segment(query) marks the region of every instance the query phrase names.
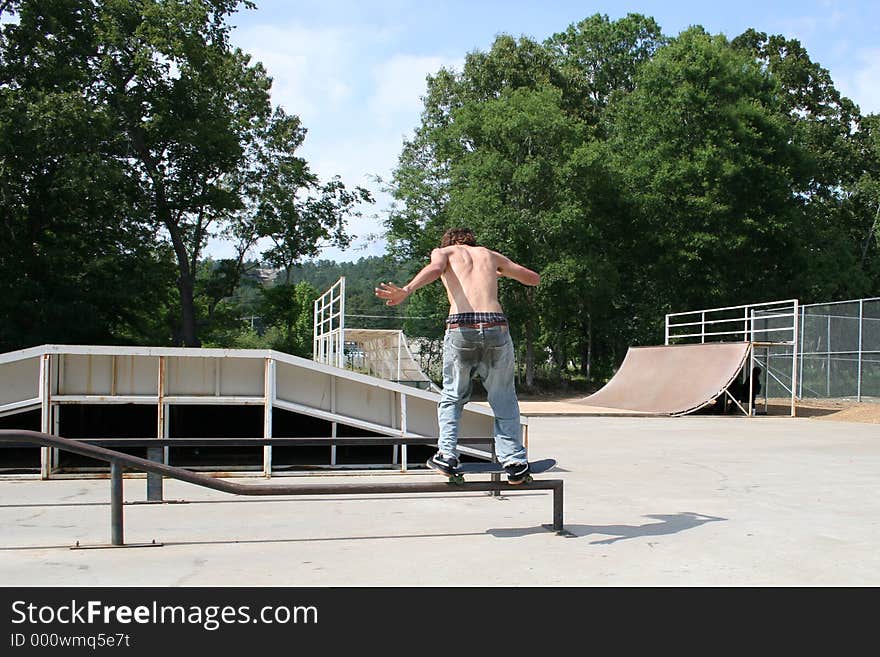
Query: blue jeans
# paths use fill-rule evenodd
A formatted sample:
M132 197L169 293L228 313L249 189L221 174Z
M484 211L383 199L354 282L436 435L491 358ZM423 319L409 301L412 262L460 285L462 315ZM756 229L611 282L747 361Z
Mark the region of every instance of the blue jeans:
M438 451L446 457L458 456L459 423L463 407L470 399L474 376L479 374L488 395L488 401L494 413L494 435L496 455L502 466L527 462L526 450L523 445L519 408L514 385L514 348L507 326L495 326L486 328L457 328L447 330L444 339L443 366L443 387L438 408L439 433Z

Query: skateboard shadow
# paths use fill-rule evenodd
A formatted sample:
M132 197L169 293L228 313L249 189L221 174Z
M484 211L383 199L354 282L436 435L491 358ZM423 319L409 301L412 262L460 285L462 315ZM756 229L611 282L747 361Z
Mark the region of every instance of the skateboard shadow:
M564 524L565 536L580 538L593 535L605 535L611 538L589 541L595 545L605 545L640 537L669 535L696 528L709 522L726 521L726 518L691 512L682 512L675 514L649 514L643 517L656 519L660 522L650 522L638 525L596 525ZM499 528L487 530L488 533L497 538L509 538L549 532L545 526L525 528Z

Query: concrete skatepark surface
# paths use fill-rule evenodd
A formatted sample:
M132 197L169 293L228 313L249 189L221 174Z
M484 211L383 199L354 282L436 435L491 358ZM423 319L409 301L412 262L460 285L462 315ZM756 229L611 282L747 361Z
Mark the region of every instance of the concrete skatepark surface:
M874 425L782 417L547 417L532 418L529 431L530 459L557 458L559 467L541 477L565 479L565 537L542 528L553 519L551 494L535 491L512 493L501 499L470 493L291 498L239 498L175 481L165 481L165 500L187 500L186 504L130 504L145 499L145 479L126 478L125 542L162 542L164 547L87 550L68 550L74 544L109 543L109 481L97 479L40 480L25 478L0 480L0 581L6 586L675 586L877 586L880 580L880 431ZM374 474L414 481L436 474ZM346 482L370 480L370 476L343 476Z

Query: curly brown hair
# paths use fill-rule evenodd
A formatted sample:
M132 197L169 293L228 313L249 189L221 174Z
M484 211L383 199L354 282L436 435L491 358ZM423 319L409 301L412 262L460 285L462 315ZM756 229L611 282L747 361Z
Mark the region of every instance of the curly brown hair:
M453 245L458 245L477 246L476 240L472 230L469 228L460 227L448 229L444 234L441 240L441 248Z

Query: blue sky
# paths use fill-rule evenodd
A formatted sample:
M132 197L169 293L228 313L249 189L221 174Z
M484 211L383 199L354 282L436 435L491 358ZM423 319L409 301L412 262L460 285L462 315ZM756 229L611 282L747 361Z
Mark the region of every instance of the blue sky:
M273 79L273 101L301 118L309 133L300 153L323 180L339 173L348 186L362 185L372 189L379 203L364 209L368 216L350 224L356 243L346 252L327 248L322 257L339 261L384 253L381 218L389 202L373 179L376 175L388 180L404 141L418 124L426 76L443 66L459 68L468 51L489 49L496 35L528 36L540 41L597 12L613 20L634 12L653 17L667 36L674 36L693 24L733 38L748 28L799 39L813 59L829 70L839 90L856 102L865 114L880 111L880 2L817 0L713 3L704 1L580 2L564 0L525 1L519 0L422 1L410 0L298 0L256 0L257 9L243 10L232 17L234 43L262 62ZM229 253L221 244L213 243L208 252L219 258Z

